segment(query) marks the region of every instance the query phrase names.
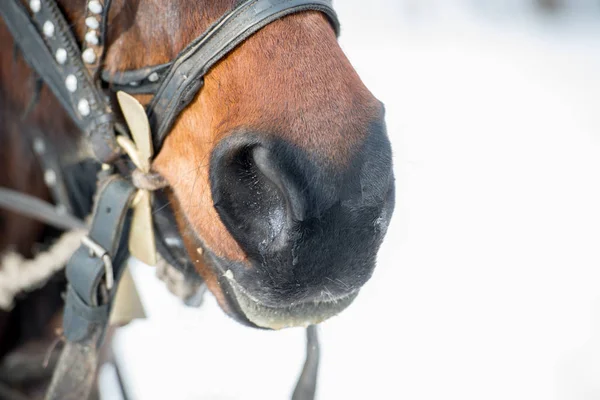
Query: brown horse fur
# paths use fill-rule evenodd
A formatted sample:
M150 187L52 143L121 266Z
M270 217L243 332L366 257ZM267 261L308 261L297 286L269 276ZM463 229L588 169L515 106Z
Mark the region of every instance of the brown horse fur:
M381 105L365 87L338 45L334 32L324 16L316 12L304 12L274 22L249 39L211 70L199 95L178 119L154 162L154 169L164 176L171 185L178 223L197 268L224 309L229 309L216 276L196 252L196 236L201 237L205 246L218 256L245 263L246 254L225 228L213 206L209 180L209 158L212 150L221 139L241 129L266 132L292 143L333 168L343 169L363 142L373 120L381 119ZM207 0L203 2L176 0L113 0L109 21L108 50L104 67L110 71L119 71L163 63L172 60L186 45L235 4L235 0ZM18 53L13 57L12 37L0 22L0 42L3 46L0 61L0 161L0 185L48 199L49 195L42 178L42 173L22 133L31 126L55 135L56 142L73 142L79 134L48 89L43 86L37 105L26 119L20 119L33 93L32 73ZM30 255L35 242L42 239L43 227L38 223L0 210L0 252L14 245L22 254ZM60 4L73 25L79 38L84 34L83 12L85 0L60 0ZM0 314L0 358L2 353L2 323L6 324L7 316ZM140 95L142 103L148 99Z
M207 76L201 93L176 122L155 162L153 167L169 181L178 205L180 230L185 233L186 244L199 271L223 308L228 309L215 275L196 253L196 234L218 256L237 261L245 261L246 255L224 226L214 209L209 184L209 157L214 146L224 137L241 128L273 133L340 168L344 167L368 132L368 125L380 116L381 106L366 88L339 47L333 30L322 13L312 12L289 16L268 26L249 39L221 62ZM106 64L113 71L138 68L170 61L192 40L204 31L209 24L233 6L234 1L212 1L200 10L188 10L189 4L155 1L142 4L136 1L113 5L113 20L133 21L123 32L112 30ZM169 36L173 26L181 27L181 35Z

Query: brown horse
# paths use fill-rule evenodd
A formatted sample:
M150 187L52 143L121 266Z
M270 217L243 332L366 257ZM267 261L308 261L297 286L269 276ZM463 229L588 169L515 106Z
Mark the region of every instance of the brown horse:
M342 51L326 18L318 12L306 12L279 19L251 37L211 70L200 93L178 118L152 166L170 185L170 199L189 254L202 278L227 314L247 325L273 329L317 323L347 308L373 272L377 252L393 212L394 190L390 145L385 130L383 106L363 84ZM62 154L79 151L78 132L47 87L42 86L37 99L35 77L13 44L12 37L0 21L0 185L49 200L50 195L28 139L35 130L47 133ZM230 0L209 0L203 1L113 0L109 20L105 70L115 72L168 62L205 29L240 1ZM41 290L20 297L13 311L0 313L0 357L28 341L53 338L64 282L60 275ZM0 254L13 249L28 257L54 232L35 221L0 210ZM81 38L84 34L84 0L60 0L60 5ZM149 100L142 95L137 98L143 103Z

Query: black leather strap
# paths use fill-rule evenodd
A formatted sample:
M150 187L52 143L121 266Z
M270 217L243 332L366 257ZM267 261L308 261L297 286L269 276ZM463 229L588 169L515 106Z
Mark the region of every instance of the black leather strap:
M100 254L90 254L90 248L83 244L72 257L67 265L67 277L69 282L63 319L63 327L66 344L55 370L45 400L76 400L88 398L93 384L98 364L98 350L104 338L109 319L112 303L129 255L127 243L129 228L129 206L132 198L137 190L128 182L119 176L111 176L101 186L98 193L88 238L106 251L106 255L111 258L115 282L111 290L101 284L105 275L105 264Z
M115 92L121 90L131 94L154 94L160 86L161 82L171 66L172 62L157 65L134 70L112 73L106 70L102 71L101 77L104 82L109 85L110 89Z
M270 23L289 14L312 10L323 12L328 16L335 30L339 34L339 22L333 9L331 0L250 0L243 3L216 23L213 27L193 42L179 54L148 107L148 113L154 138L154 143L156 151L160 148L174 121L182 110L190 103L203 85L203 76L221 59L246 39Z
M49 225L62 230L79 229L86 229L85 223L72 215L65 212L60 212L55 206L40 199L23 193L14 191L6 188L0 187L0 208L8 210L31 218L45 223Z
M70 27L54 0L41 0L39 9L28 11L20 0L1 0L0 5L0 14L27 62L49 87L74 122L91 142L95 154L99 160L104 162L112 160L121 152L115 141L113 116L106 100L97 89L82 61L80 51ZM66 85L66 79L72 75L76 80L74 90L69 90L74 84Z
M320 348L318 336L318 330L315 325L311 325L306 328L306 359L302 371L292 395L292 400L312 400L315 398L318 375L320 354Z
M110 310L110 299L116 292L117 283L107 295L107 299L101 299L101 284L105 278L105 263L100 254L91 254L89 246L82 245L69 260L66 269L66 273L69 284L63 324L65 338L72 342L77 342L89 340L95 330L105 328ZM128 226L129 205L136 192L136 188L124 179L114 175L100 188L88 237L105 250L112 261L112 266L116 284L123 270L128 254L127 238Z

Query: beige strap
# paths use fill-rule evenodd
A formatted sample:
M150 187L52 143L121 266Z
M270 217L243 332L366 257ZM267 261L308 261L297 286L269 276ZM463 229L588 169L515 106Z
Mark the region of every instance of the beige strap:
M146 314L130 271L129 267L126 267L124 271L118 288L109 322L110 325L119 326L125 325L136 319L146 319Z

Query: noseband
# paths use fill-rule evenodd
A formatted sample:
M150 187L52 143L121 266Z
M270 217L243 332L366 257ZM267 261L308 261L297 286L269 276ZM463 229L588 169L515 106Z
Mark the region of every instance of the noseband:
M340 27L331 0L246 0L223 16L168 63L134 70L110 73L101 69L106 50L106 34L111 0L87 0L85 14L86 31L81 48L68 22L54 0L28 0L28 7L19 0L0 0L0 14L27 62L43 82L48 86L80 131L96 158L103 166L88 235L66 266L66 272L69 283L63 325L67 344L56 371L47 399L65 399L84 398L92 383L90 374L72 374L86 363L93 372L96 351L103 339L117 286L110 285L112 277L117 284L128 256L126 239L131 217L128 211L137 189L125 178L131 171L116 138L116 131L127 134L127 129L114 112L117 108L107 90L154 95L146 108L154 149L158 152L178 116L190 103L202 88L205 76L211 68L245 40L269 24L287 15L307 11L319 11L326 15L338 35ZM173 219L162 213L155 222L158 251L177 266L187 256ZM60 212L45 208L41 211L36 202L3 201L9 197L0 187L0 206L51 223L60 217ZM155 200L155 206L166 208L166 201L159 196ZM308 336L314 339L314 332Z

